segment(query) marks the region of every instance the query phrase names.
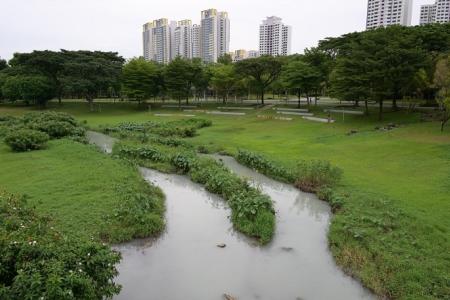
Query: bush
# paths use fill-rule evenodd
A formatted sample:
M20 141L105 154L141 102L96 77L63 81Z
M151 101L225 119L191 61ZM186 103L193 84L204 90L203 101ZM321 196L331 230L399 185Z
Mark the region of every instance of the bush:
M54 229L50 219L36 214L34 210L27 207L26 202L22 199L0 192L0 299L99 299L110 298L120 292L120 287L112 281L118 273L115 266L120 260L120 254L114 252L106 245L93 241L66 236Z
M83 140L85 133L85 129L77 123L77 121L71 116L65 113L53 112L33 112L25 114L22 118L8 117L4 117L0 118L0 136L5 135L12 131L19 129L30 129L40 131L48 134L51 139L57 139L65 137L69 137L75 140Z
M183 174L185 174L189 172L195 162L195 158L189 153L177 153L171 157L171 163L177 170Z
M297 164L296 169L296 174L295 185L303 191L308 192L316 192L320 190L320 188L327 186L330 187L336 184L341 178L342 174L342 170L339 168L331 165L330 162L321 160L313 160L311 161L301 161Z
M27 129L21 129L14 131L10 132L5 136L4 141L13 151L18 152L29 151L33 150L42 149L45 145L48 140L49 140L49 136L45 133L39 131Z
M50 137L54 139L58 139L63 137L75 135L84 135L84 131L80 131L73 125L69 123L60 121L55 121L49 120L51 121L47 121L31 124L30 123L30 128L41 131L47 133Z
M238 162L239 162L270 177L286 182L293 183L295 180L295 176L291 171L276 164L259 154L252 152L244 150L239 150L236 158Z
M176 136L184 138L188 137L192 137L196 135L196 130L202 128L206 127L211 126L212 122L208 120L198 119L188 119L186 120L174 121L163 123L150 121L145 123L137 124L139 123L122 123L116 126L112 127L108 127L104 129L105 134L116 133L120 136L126 137L133 134L137 133L152 134L156 135L160 137L174 137ZM127 134L123 134L125 131ZM142 134L140 137L142 138Z

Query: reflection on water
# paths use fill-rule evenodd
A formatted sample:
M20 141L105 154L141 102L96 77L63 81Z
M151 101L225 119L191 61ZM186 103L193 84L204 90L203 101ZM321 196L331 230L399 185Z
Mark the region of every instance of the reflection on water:
M112 151L113 146L116 140L116 139L106 135L97 132L91 131L87 131L86 133L86 137L91 144L95 144L98 147L104 152L110 154Z

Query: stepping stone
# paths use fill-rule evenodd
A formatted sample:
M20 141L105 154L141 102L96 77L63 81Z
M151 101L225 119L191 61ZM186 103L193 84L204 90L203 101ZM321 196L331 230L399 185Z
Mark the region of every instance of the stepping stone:
M256 117L263 119L274 120L291 121L293 120L293 118L283 117L274 116L266 115L259 115Z
M295 112L302 112L306 113L310 111L307 109L298 109L282 108L276 108L277 111Z
M227 110L253 110L256 108L252 107L218 107L218 109Z
M209 112L207 112L207 114L218 115L222 115L239 116L244 116L247 114L245 113L241 113L235 112L237 113L229 112L213 111Z
M338 110L332 109L330 110L324 110L324 112L337 113L349 114L356 115L364 115L364 112L360 111L348 110Z
M185 114L154 114L154 116L163 117L181 116L182 117L194 117L197 115Z
M198 106L192 105L163 105L160 107L165 108L195 108Z
M304 116L303 119L311 121L319 122L324 123L333 123L336 121L334 120L330 120L323 118L314 117L310 117Z
M290 112L278 111L277 114L289 115L306 116L311 116L311 117L315 115L313 113L301 112Z

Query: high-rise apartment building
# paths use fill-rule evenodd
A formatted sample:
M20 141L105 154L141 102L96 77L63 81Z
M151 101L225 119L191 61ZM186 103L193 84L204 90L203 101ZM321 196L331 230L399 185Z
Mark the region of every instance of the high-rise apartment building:
M371 29L396 25L411 26L412 8L412 0L369 0L368 3L366 28Z
M166 19L161 19L150 22L143 25L143 50L144 58L148 60L153 60L162 63L167 63L178 56L190 59L195 58L200 58L205 62L216 62L219 57L229 52L230 34L230 21L226 12L219 12L214 9L210 9L201 12L201 25L192 24L191 20L183 20L178 22L170 22Z
M255 50L249 50L248 53L248 58L256 58L260 56L260 55L259 51Z
M144 24L143 28L144 58L148 60L152 60L161 63L168 63L171 59L173 55L171 49L172 29L173 25L171 25L167 19L158 19L148 23Z
M289 55L291 48L291 27L283 24L282 19L278 17L273 16L268 18L260 25L259 42L259 55L270 55L274 56L285 55Z
M434 23L445 23L450 22L450 0L436 0L435 4L426 5L422 5L421 8L420 21L420 25L424 25Z
M194 24L192 28L192 58L201 58L201 26L196 24Z
M217 62L217 58L229 52L230 32L230 24L227 12L219 12L215 9L210 9L208 10L202 11L201 15L200 46L201 56L204 62Z
M434 23L436 18L436 5L434 4L430 4L432 5L423 5L421 6L420 15L420 25L424 25Z
M192 53L192 33L193 29L191 20L183 20L178 22L177 26L174 30L174 42L173 46L174 50L174 57L178 56L189 59L193 58Z

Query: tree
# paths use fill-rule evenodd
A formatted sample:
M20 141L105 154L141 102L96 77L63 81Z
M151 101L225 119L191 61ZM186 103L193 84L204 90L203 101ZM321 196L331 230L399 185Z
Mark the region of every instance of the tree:
M186 103L188 103L191 89L193 81L193 70L191 62L187 60L180 57L177 57L168 64L165 69L164 74L164 82L168 92L174 99L178 100L181 106L181 99L186 99Z
M0 71L5 69L9 67L6 60L2 59L0 59Z
M291 62L284 66L283 71L281 76L282 80L286 83L286 86L295 91L298 97L298 108L301 104L301 98L302 94L305 94L308 100L309 105L309 98L314 90L318 90L320 87L322 78L320 72L309 64L303 61L297 60Z
M52 99L55 95L55 90L53 85L51 81L47 77L40 75L18 75L16 76L12 76L8 78L3 86L2 90L4 95L12 101L20 99L24 100L28 103L33 103L42 107L45 107L48 101Z
M230 54L227 53L223 55L218 58L217 62L220 64L227 65L231 65L233 62L233 60Z
M282 66L281 62L277 58L269 56L260 56L262 57L248 59L240 61L236 63L236 71L239 75L244 76L250 77L254 82L254 84L260 94L260 98L263 105L264 105L264 96L265 92L270 85L277 79L281 72Z
M234 65L227 65L219 64L212 67L212 76L210 80L211 86L216 90L218 94L222 96L223 101L224 105L227 102L229 95L235 88L238 81L235 71Z
M20 99L21 98L20 89L20 80L18 80L17 76L10 76L5 78L4 82L2 85L2 97L9 100L9 101L13 102Z
M439 104L442 111L441 127L441 131L443 131L445 126L450 119L450 56L441 58L437 61L434 77L434 85L439 91L437 99Z
M155 63L147 61L142 58L136 58L131 60L123 66L122 76L123 92L130 98L135 99L138 103L150 97L156 96L159 92L159 84L158 80L159 72L158 67Z
M122 67L124 59L115 52L85 51L70 51L62 50L65 60L61 82L62 81L65 91L70 93L83 95L89 104L91 111L94 111L94 99L100 92L104 92L118 83L120 79Z
M63 53L46 50L44 51L34 51L30 53L15 53L10 62L11 66L15 69L20 68L23 75L28 75L31 73L46 76L50 80L52 85L53 85L60 104L61 104L62 95L63 91L62 78L65 60Z
M200 93L205 93L208 88L210 79L210 75L209 71L208 73L204 64L200 58L195 58L191 60L192 74L192 87L194 90L194 96L198 98L199 98Z

